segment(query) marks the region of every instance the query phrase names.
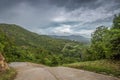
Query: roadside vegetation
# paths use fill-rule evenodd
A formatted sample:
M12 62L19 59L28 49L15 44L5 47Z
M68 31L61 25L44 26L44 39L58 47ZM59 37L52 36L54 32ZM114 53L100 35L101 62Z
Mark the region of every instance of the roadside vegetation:
M90 61L80 62L69 64L64 64L63 66L74 68L86 70L91 71L102 74L104 74L107 75L105 74L112 76L120 77L120 61L115 62L117 61L113 62L115 61L105 60L98 60L94 61Z
M3 72L0 72L0 80L13 80L15 78L16 74L17 74L15 70L11 68L12 69L7 70Z

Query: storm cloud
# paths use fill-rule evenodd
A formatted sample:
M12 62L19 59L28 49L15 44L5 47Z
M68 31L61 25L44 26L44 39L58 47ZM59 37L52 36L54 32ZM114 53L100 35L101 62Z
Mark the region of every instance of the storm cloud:
M90 35L95 29L97 27L101 25L110 26L112 25L112 20L115 14L116 14L120 13L120 0L0 0L0 23L7 23L20 25L25 28L31 31L35 32L39 34L54 35L82 35L88 37L90 37Z

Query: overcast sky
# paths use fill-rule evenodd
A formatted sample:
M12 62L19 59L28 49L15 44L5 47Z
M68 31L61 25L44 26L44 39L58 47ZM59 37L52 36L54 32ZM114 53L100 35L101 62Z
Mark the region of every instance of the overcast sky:
M0 23L5 23L16 24L21 26L29 30L40 34L55 35L80 35L88 37L90 37L90 34L94 31L96 27L103 25L108 26L112 25L112 20L114 16L114 14L116 14L120 13L120 0L0 0Z

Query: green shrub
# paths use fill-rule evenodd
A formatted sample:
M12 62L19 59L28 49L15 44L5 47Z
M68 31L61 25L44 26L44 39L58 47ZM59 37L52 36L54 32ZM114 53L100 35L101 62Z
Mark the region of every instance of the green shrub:
M10 69L4 72L0 72L0 80L13 80L16 75L16 71L14 69Z

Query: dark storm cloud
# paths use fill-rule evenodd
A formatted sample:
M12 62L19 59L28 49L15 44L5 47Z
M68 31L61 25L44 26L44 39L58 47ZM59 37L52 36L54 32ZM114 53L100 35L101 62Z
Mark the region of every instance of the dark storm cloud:
M96 4L97 0L50 0L52 4L54 4L59 7L64 7L68 10L74 10L81 7L88 8L95 8L101 5L101 3L97 3Z
M0 10L5 10L10 8L23 1L21 0L0 0Z
M120 0L100 0L102 1L98 0L0 0L0 9L5 9L3 10L8 9L9 9L9 8L14 6L22 2L25 2L31 5L32 6L37 7L41 5L47 4L56 5L58 7L64 7L69 10L73 10L81 7L94 9L95 8L100 7L98 6L109 4L111 1L116 3L120 3ZM118 5L117 7L115 6L112 8L116 8L114 7L118 8Z
M112 3L114 4L114 3L118 3L118 4L112 7L114 9L118 8L118 6L120 6L120 0L50 0L50 3L55 5L59 7L65 7L67 10L74 10L81 7L84 7L86 9L86 8L93 9L100 7L101 6L107 5L107 4ZM120 8L120 7L119 8ZM111 10L112 10L112 9Z
M112 19L114 15L120 13L120 0L0 0L0 22L3 23L12 23L20 25L24 27L25 28L38 33L47 34L55 34L60 35L60 34L64 35L64 33L75 34L82 34L87 35L91 32L98 26L103 25L110 26L112 23ZM88 34L87 32L88 30Z
M29 4L30 5L34 7L39 8L39 6L46 4L50 5L54 5L58 7L63 7L67 9L65 10L73 10L77 9L81 7L84 7L84 9L89 8L89 9L93 9L97 8L101 6L107 5L107 4L111 3L115 4L113 3L117 3L117 4L113 6L113 7L108 10L109 12L109 10L113 10L117 8L120 8L120 0L0 0L0 10L2 11L3 10L7 10L5 9L9 10L8 9L15 6L16 4L16 6L21 3L25 3L24 2Z
M16 6L20 3L25 2L32 4L42 3L42 1L44 2L44 0L5 0L0 0L0 10L7 10L12 7Z

